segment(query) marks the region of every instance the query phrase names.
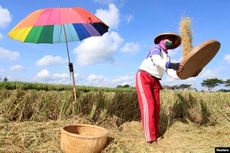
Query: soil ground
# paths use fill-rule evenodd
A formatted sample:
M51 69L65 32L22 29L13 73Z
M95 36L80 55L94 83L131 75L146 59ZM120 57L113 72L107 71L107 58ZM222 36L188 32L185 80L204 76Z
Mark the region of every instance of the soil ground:
M118 126L117 123L118 121L116 117L105 120L99 123L93 123L81 117L76 117L69 120L65 120L45 122L24 122L0 123L0 152L61 152L60 145L60 128L66 125L79 123L90 124L96 124L106 128L109 132L108 146L101 152L106 153L148 153L152 152L157 153L188 153L210 153L215 152L215 147L230 147L230 122L219 123L215 125L202 126L192 123L184 123L180 121L175 121L158 140L158 143L148 144L145 141L141 124L139 121L126 122Z

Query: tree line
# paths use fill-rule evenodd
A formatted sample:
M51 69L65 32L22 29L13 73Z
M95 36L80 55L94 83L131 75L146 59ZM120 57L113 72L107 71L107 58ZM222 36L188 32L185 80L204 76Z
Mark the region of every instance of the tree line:
M216 78L212 78L208 79L205 79L201 84L201 86L206 88L209 90L207 91L212 91L213 89L214 88L221 85L224 85L224 87L229 88L230 88L230 79L224 80ZM163 87L164 89L177 90L184 90L188 89L189 90L193 90L197 91L197 89L193 88L191 84L181 84L179 85L175 85L171 86L165 85ZM130 85L126 84L124 85L119 85L115 88L133 88ZM220 90L223 91L230 91L230 90L222 89Z
M212 91L213 89L214 88L221 85L224 85L224 87L229 88L230 88L230 79L224 80L216 78L212 78L208 79L203 80L202 84L201 82L201 86L206 88L209 90L207 91ZM185 90L183 89L188 89L192 90L190 89L196 90L194 87L193 89L191 84L182 84L180 85L168 86L164 86L168 89L172 89L173 90L178 89ZM221 91L230 91L230 90L221 89Z
M211 79L202 80L204 81L200 84L204 87L207 87L210 92L214 87L216 87L222 85L223 85L228 88L230 87L230 79L224 80L216 78L209 78Z
M210 91L214 90L212 89L214 88L221 85L224 85L224 87L229 88L230 88L230 79L224 80L216 78L212 78L204 80L203 81L201 84L202 87L205 87ZM177 90L183 90L185 89L196 90L194 87L193 89L191 84L179 84L181 85L168 86L164 86L162 87L166 89ZM119 85L115 88L134 88L127 84L123 85ZM5 82L9 81L7 77L1 77L0 75L0 82ZM229 91L228 89L227 91Z

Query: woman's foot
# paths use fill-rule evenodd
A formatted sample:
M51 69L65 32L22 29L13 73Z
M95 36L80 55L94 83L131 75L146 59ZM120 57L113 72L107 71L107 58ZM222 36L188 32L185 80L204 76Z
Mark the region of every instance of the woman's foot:
M153 140L151 141L147 141L148 144L151 144L156 143L157 145L157 140Z

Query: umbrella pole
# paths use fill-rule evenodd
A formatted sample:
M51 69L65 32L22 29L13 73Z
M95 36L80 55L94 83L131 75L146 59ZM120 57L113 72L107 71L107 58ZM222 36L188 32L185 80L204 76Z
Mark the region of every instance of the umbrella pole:
M73 104L75 104L77 100L76 91L75 81L74 72L73 63L70 62L70 58L69 53L68 43L66 33L65 27L66 26L62 25L63 26L65 39L66 46L68 58L69 71L71 75L73 83L73 87L74 101L75 103Z
M75 103L77 99L76 94L76 90L75 81L74 70L73 65L70 61L68 65L69 65L69 72L70 72L73 83L73 89L74 97Z

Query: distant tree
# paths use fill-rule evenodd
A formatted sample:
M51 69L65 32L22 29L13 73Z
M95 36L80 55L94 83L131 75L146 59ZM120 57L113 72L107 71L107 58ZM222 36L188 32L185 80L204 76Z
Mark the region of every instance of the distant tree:
M126 84L124 85L119 85L115 88L130 88L130 85Z
M207 87L209 91L213 89L215 87L220 85L224 83L224 81L216 78L213 78L204 80L203 81L201 84L203 87Z
M229 79L224 82L225 86L226 87L230 87L230 79Z
M163 87L162 85L163 89L172 90L174 90L175 86L163 85Z
M3 82L7 82L8 80L8 78L6 77L4 77Z
M192 85L188 84L182 84L177 87L180 89L184 89L191 88Z
M164 89L172 90L183 89L181 90L191 88L192 85L188 84L182 84L180 85L172 85L174 86L164 85L163 88Z
M125 88L129 88L131 86L127 84L126 84L122 86Z
M172 91L173 90L178 89L178 86L176 85L172 85L174 86L171 86Z

